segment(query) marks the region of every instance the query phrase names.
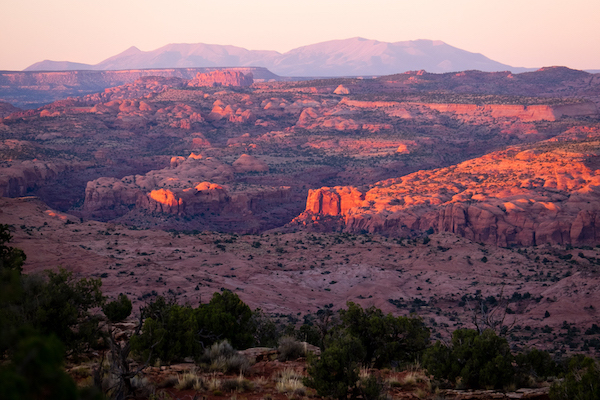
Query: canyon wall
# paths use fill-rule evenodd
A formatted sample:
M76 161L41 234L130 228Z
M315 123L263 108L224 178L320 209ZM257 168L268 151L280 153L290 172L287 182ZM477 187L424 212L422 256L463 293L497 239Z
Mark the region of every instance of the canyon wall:
M84 167L82 166L77 167L69 163L57 161L53 162L46 162L34 160L28 160L24 161L12 161L0 163L0 197L18 197L27 195L33 189L47 181L57 178L61 173Z
M188 82L188 86L193 87L207 87L223 86L227 87L231 86L242 87L247 87L253 85L253 74L249 72L245 74L239 71L225 70L221 70L205 73L199 73L192 79Z

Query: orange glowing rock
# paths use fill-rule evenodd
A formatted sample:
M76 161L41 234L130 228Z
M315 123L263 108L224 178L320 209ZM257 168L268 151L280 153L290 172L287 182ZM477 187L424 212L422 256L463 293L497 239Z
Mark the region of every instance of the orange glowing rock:
M349 89L342 85L340 85L334 90L334 94L342 95L346 95L351 93L350 92Z
M223 187L217 184L208 182L202 182L195 186L196 191L210 190L214 190L223 189Z
M155 200L155 201L170 207L177 207L177 205L182 203L181 199L177 199L172 191L163 189L157 190L152 190L149 195L151 199Z

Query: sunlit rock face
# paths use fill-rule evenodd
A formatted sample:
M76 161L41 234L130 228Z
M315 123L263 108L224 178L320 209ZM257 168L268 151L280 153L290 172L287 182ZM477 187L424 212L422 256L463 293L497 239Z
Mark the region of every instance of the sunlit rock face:
M225 70L219 70L214 72L204 73L198 73L195 78L194 78L188 82L188 86L193 87L203 87L224 86L226 87L231 86L246 87L253 84L253 77L252 73L245 74L239 71Z
M316 225L337 226L345 231L356 233L365 231L400 236L408 236L429 230L440 232L451 232L475 241L503 246L520 245L561 244L584 245L597 244L600 240L600 183L599 154L600 134L595 130L582 140L567 133L529 149L512 148L467 161L452 167L418 172L399 178L378 182L363 194L353 187L320 188L309 192L305 212L293 221L305 226Z

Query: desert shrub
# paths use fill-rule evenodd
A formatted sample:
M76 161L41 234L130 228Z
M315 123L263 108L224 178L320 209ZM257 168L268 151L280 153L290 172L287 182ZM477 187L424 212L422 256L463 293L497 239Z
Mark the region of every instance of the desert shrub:
M46 271L45 275L22 275L22 266L26 256L22 250L7 245L12 238L8 225L0 225L0 360L0 397L10 400L19 399L56 398L58 399L101 398L100 394L92 388L79 390L70 376L64 371L63 367L66 351L76 353L90 343L94 344L98 336L98 320L89 313L89 309L100 305L103 299L99 288L101 284L99 280L72 280L72 274L61 268L57 273Z
M107 318L112 322L117 322L121 321L125 319L131 314L132 308L132 304L128 297L124 294L119 294L117 300L110 302L106 303L102 308L103 311Z
M226 358L233 355L237 353L236 351L227 340L223 340L223 341L215 343L205 350L203 360L210 362L218 358L222 357Z
M199 338L205 345L209 345L220 339L228 339L233 347L239 349L244 349L250 347L254 342L253 334L254 332L252 324L252 311L238 296L238 295L226 290L222 294L215 293L208 304L199 306L195 311L196 318L198 322L199 330Z
M551 387L549 395L552 400L596 400L600 398L600 366L597 360L581 355L577 355L570 360L567 371L563 379L554 383Z
M201 361L210 365L210 369L214 371L231 372L236 372L243 373L250 369L250 364L248 359L234 350L227 340L215 343L210 347L206 349L201 359Z
M303 323L305 324L301 325L296 336L299 339L313 345L317 346L323 350L323 342L321 333L319 329L314 325Z
M91 314L90 310L101 305L104 300L101 290L101 279L86 279L74 280L71 272L59 267L59 272L45 271L46 279L40 279L34 276L27 276L24 283L24 299L23 306L26 322L30 324L39 332L46 335L54 334L60 339L67 349L73 352L78 352L90 345L94 345L99 337L99 317Z
M492 388L501 389L515 380L515 370L512 365L513 357L506 339L498 336L491 330L485 330L480 334L477 330L467 329L459 329L454 331L450 348L439 342L427 350L424 355L423 362L428 371L438 379L443 379L455 384L459 381L468 388Z
M143 309L142 314L145 318L141 334L131 338L131 347L134 352L153 362L158 359L167 363L189 357L199 357L202 351L202 346L196 339L196 333L198 329L198 325L191 307L178 305L174 301L168 302L162 297L158 297L155 302Z
M276 324L259 309L253 311L250 324L254 333L254 345L261 347L276 347L277 345L280 334Z
M161 296L142 310L142 315L145 319L140 337L132 337L132 348L134 352L146 358L150 357L152 363L159 358L166 363L189 357L197 359L203 356L204 348L212 345L218 340L227 339L232 346L239 348L245 348L251 345L253 341L253 331L251 321L252 312L248 306L240 300L238 296L226 290L223 294L215 293L209 303L201 305L195 309L190 306L177 304L174 300L168 301ZM243 367L240 359L235 368ZM237 361L232 359L231 363Z
M345 335L329 343L326 349L319 358L309 355L308 376L303 382L307 386L316 389L318 395L336 398L340 400L345 400L349 397L354 400L360 397L366 399L374 399L380 396L380 386L376 385L372 379L360 383L360 366L366 355L366 352L360 340L350 335ZM379 393L376 392L379 386Z
M412 362L419 357L429 344L430 331L419 317L395 317L390 314L386 315L379 309L373 307L363 310L361 306L348 301L348 309L340 312L342 321L342 325L346 332L359 339L365 351L364 364L374 366L378 368Z
M20 249L6 245L12 240L12 236L10 232L10 226L5 224L0 224L0 272L12 270L21 273L23 264L26 259L25 253Z
M555 362L550 354L546 351L540 350L533 348L526 352L517 354L515 358L517 369L518 378L521 383L518 385L522 387L529 377L538 380L543 380L549 377L556 376L561 372L560 366Z
M280 339L278 349L279 354L278 359L281 361L295 360L306 355L305 346L293 338L288 336L287 336Z

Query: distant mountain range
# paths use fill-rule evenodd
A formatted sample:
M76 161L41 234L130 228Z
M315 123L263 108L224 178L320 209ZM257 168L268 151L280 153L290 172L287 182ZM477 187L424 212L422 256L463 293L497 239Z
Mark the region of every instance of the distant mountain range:
M514 67L494 61L481 54L469 52L449 45L441 41L424 40L406 41L390 43L356 37L343 40L333 40L297 48L282 54L275 51L257 51L229 45L193 44L170 44L152 51L142 51L134 47L94 65L62 61L41 61L30 66L23 71L106 70L118 70L172 68L224 67L264 67L281 76L314 77L343 76L366 76L385 75L414 70L423 70L436 73L468 70L525 72L530 69Z

